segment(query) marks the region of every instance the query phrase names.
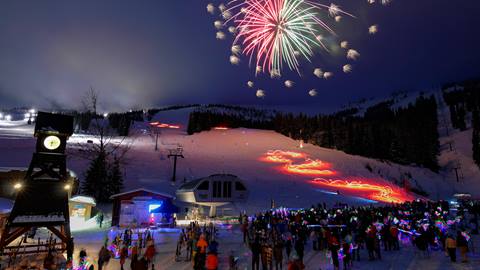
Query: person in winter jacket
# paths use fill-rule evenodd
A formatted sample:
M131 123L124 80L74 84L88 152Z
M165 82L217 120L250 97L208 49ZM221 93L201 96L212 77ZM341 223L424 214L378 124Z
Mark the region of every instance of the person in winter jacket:
M451 262L456 262L456 249L457 245L456 241L450 233L447 237L445 245L449 256L451 260Z
M250 246L252 254L252 270L259 270L260 259L261 247L260 240L259 242L258 236Z
M214 252L209 252L206 259L206 263L205 268L206 266L206 270L217 270L218 268L218 258L216 253Z
M468 243L461 231L458 231L457 234L457 247L459 248L462 260L463 264L464 263L468 262L467 256L468 248Z
M277 270L282 270L283 258L283 251L284 245L282 240L277 240L274 245L274 249L273 254L274 252L275 268Z

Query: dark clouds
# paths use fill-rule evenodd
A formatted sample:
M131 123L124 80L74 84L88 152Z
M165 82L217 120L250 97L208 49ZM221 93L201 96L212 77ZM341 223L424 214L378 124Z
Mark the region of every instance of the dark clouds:
M215 41L214 19L204 10L208 1L198 0L122 1L115 0L63 1L26 1L4 0L0 2L0 106L26 105L76 107L87 89L92 86L100 92L102 107L107 110L179 103L226 103L306 106L322 108L334 106L363 97L385 95L394 90L417 90L439 85L444 82L463 79L479 75L476 66L480 58L478 47L480 20L477 15L480 4L477 0L454 1L414 0L395 1L390 7L369 9L351 6L351 1L338 1L345 7L355 8L359 17L357 26L346 33L362 54L351 75L340 74L328 82L315 80L308 76L301 79L290 77L297 83L295 88L286 90L280 81L256 79L257 84L268 92L265 100L255 99L254 90L246 89L245 82L253 78L245 63L238 67L229 65L229 41ZM381 32L374 38L358 34L371 23L379 23ZM339 68L339 57L328 57L323 62L326 67ZM319 96L313 99L307 95L310 88L317 88Z

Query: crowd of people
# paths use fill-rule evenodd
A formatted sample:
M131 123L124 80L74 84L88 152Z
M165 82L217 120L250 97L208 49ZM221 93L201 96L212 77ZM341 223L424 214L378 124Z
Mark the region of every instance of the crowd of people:
M198 270L214 270L218 269L218 243L216 239L217 233L217 229L213 223L205 224L201 227L197 222L193 222L181 231L177 244L175 257L177 261L182 260L182 254L185 261L192 261L193 269Z
M470 232L478 233L478 226L479 204L468 203L452 211L448 202L444 201L436 202L418 200L401 204L378 206L350 207L343 205L327 209L326 204L313 206L309 209L277 209L258 214L250 217L242 214L239 219L243 235L243 240L250 248L252 254L251 263L251 269L270 269L282 269L284 262L287 262L288 270L304 269L303 259L306 245L311 245L314 251L325 251L335 269L339 269L342 260L344 269L350 269L355 261L361 259L361 250L366 249L368 253L368 260L382 260L382 252L400 250L400 242L410 243L415 246L419 255L428 257L431 250L443 250L451 257L452 262L456 262L456 253L458 248L462 257L462 262L468 262L467 253L470 242Z
M304 261L306 252L311 250L329 260L334 269L351 269L355 263L361 260L382 260L383 252L395 252L408 245L415 247L416 256L429 257L432 252L443 252L454 262L468 263L468 253L472 246L471 234L478 234L478 218L480 214L480 203L466 202L453 205L445 201L435 202L418 200L401 204L377 205L354 207L339 204L329 208L323 203L307 209L294 209L278 208L248 216L244 213L239 216L240 229L243 234L243 243L250 249L251 258L243 256L242 260L248 259L252 270L298 270L305 269ZM102 270L112 258L118 259L121 269L146 270L155 269L154 261L156 252L153 231L128 228L124 230L110 230L110 235L99 251L96 263L89 258L85 250L80 250L76 270L93 270L95 263ZM193 270L219 270L219 252L218 229L213 223L201 225L193 221L179 233L175 254L175 261L191 262ZM238 257L231 251L223 253L222 258L231 270L237 270ZM43 262L44 269L56 269L55 255L49 253ZM460 256L457 261L457 252Z
M119 259L120 266L120 270L124 270L126 267L125 265L128 258L130 259L130 270L141 270L154 269L154 257L156 253L154 238L151 231L147 229L135 231L127 227L123 232L112 231L111 237L113 241L109 244L108 238L106 242L101 248L98 254L98 270L102 270L109 262L112 257ZM82 250L80 253L79 264L79 270L88 269L90 263L86 256L86 252Z

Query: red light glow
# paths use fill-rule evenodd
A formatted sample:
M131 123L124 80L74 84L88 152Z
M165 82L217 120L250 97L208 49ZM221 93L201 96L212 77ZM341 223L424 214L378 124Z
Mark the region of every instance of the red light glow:
M383 202L394 203L399 203L412 200L415 198L394 185L384 184L379 184L384 180L366 179L357 180L337 179L315 178L312 183L326 187L351 192L361 197ZM275 150L270 150L260 160L264 162L286 164L278 168L285 174L293 174L307 176L316 176L327 177L340 174L332 168L332 164L316 159L310 159L305 153L289 151Z
M323 161L319 160L314 160L308 159L304 162L306 163L298 164L288 164L284 167L287 172L295 174L313 176L329 176L337 174L334 171L330 170L331 166L329 163L324 163Z
M346 190L356 191L368 198L373 200L390 203L402 203L402 202L414 200L414 198L405 192L391 186L387 185L383 185L366 183L365 181L370 181L368 180L350 180L336 179L338 180L316 178L313 181L315 184L324 186Z
M214 130L227 130L230 128L226 127L218 126L220 127L215 127Z
M157 121L155 122L148 123L151 125L151 126L159 128L163 128L178 129L180 128L180 125L174 125L163 123L161 123Z

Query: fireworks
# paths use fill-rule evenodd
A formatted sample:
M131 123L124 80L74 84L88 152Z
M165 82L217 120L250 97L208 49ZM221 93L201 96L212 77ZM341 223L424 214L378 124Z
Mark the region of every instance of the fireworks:
M294 86L294 82L290 80L286 80L284 83L287 88L290 88Z
M257 89L256 96L259 98L264 98L266 95L265 91L260 89L258 91Z
M231 55L229 59L230 59L230 63L234 65L238 65L240 62L240 58L234 55Z
M213 15L215 12L215 6L211 3L210 2L207 6L207 12Z
M237 55L239 55L241 52L241 47L239 45L235 45L231 47L231 50L232 54Z
M225 33L221 31L218 31L216 34L216 38L219 40L224 40L226 37Z
M236 32L236 28L234 26L230 26L229 25L228 30L231 34L235 34Z
M237 1L233 0L229 9L234 13L231 19L236 25L237 33L234 44L241 43L244 48L243 53L249 57L251 61L255 61L256 66L261 66L263 71L271 74L273 70L281 73L285 64L291 70L299 72L300 60L311 61L315 48L327 48L320 37L323 31L334 35L335 33L329 25L319 15L325 11L337 21L341 15L354 16L344 11L338 6L333 4L329 6L308 0L249 0Z
M357 51L353 49L349 49L347 53L347 58L353 60L357 60L360 56L361 55Z
M253 88L254 86L254 82L253 81L249 81L248 80L247 85L249 88Z
M324 72L323 75L324 79L328 79L332 77L333 77L333 73L331 72Z
M214 22L214 27L219 30L223 28L223 22L218 20Z
M324 74L324 73L320 68L316 68L313 73L316 77L321 78L323 78Z
M319 53L324 51L333 57L342 57L337 52L339 47L345 51L344 57L348 60L356 60L360 59L360 54L354 47L353 42L343 39L342 34L336 32L351 27L348 23L355 22L356 17L335 3L330 3L325 0L230 0L217 6L211 3L207 5L207 12L217 17L213 24L216 30L216 39L221 40L232 38L231 54L229 58L231 64L238 65L243 61L248 63L253 69L256 76L269 76L273 79L281 78L289 72L296 73L302 78L313 75L321 79L329 79L333 77L333 71L338 72L351 73L353 69L351 63L343 63L327 72L321 69L326 68L323 64L331 62L317 63L325 55ZM368 6L381 5L388 5L392 0L364 0ZM301 68L308 62L314 62L317 67L312 71L306 72ZM379 28L377 24L371 24L368 28L368 33L372 35L376 34ZM294 85L293 81L287 80L283 82L286 88L292 88ZM256 97L265 98L265 91L259 89ZM315 96L317 92L313 89L308 91L309 95ZM341 29L336 27L341 24Z
M343 66L343 71L344 73L348 73L352 72L353 68L352 65L348 64L347 64Z
M307 93L312 97L318 96L316 95L318 94L316 89L312 89Z

